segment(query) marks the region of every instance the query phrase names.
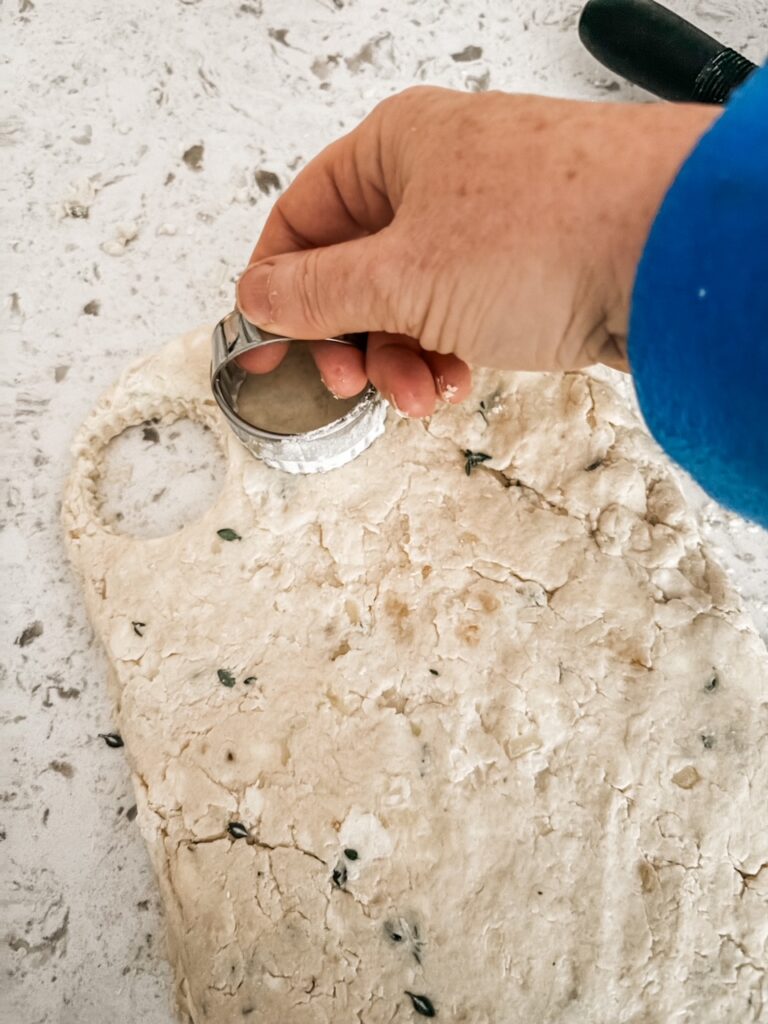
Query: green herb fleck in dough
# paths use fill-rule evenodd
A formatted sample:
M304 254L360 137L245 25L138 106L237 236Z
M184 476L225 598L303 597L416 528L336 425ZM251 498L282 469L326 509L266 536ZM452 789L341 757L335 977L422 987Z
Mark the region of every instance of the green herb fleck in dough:
M359 854L355 849L349 848L344 848L344 854L349 860L354 861L358 859Z
M409 996L416 1012L420 1015L430 1018L436 1017L437 1013L430 999L426 996L422 995L418 995L406 990L405 994Z
M234 675L226 669L217 669L217 675L220 683L226 687L230 688L234 686L236 682Z
M257 682L257 677L253 676L248 676L243 681L245 685L250 685Z
M217 530L217 534L223 541L233 541L242 539L237 532L230 528L224 528Z
M462 452L465 458L465 471L467 476L471 475L473 469L477 466L491 459L491 455L481 452L477 452L467 449Z
M146 623L137 621L132 621L132 627L135 634L140 637L144 635L143 631L146 627Z
M247 828L243 823L235 821L228 823L227 830L233 839L239 839L248 838L249 832Z
M715 740L714 736L710 735L701 735L701 739L704 749L708 750L712 750L715 745Z
M714 674L705 685L704 688L706 692L712 692L718 688L719 682L718 676Z
M405 948L411 953L418 964L422 962L422 951L424 943L419 934L419 929L416 923L401 918L396 921L388 920L384 922L384 932L393 943L403 943Z
M332 875L332 881L334 885L339 888L343 888L347 880L347 871L346 867L343 863L339 862L333 870Z
M430 674L436 677L439 676L439 671L435 669L431 668L429 670Z
M586 467L585 471L590 472L595 470L600 467L603 463L603 459L598 459Z
M411 927L412 953L417 963L421 965L421 952L423 945L423 943L419 935L418 925L414 923Z
M108 747L113 748L120 748L124 746L124 742L119 733L108 733L106 734L98 734L100 738L102 738Z

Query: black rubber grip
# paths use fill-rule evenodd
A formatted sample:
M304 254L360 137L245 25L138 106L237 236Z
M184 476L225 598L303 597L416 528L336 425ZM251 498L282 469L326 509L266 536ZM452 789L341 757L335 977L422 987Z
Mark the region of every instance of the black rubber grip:
M586 48L603 64L623 77L668 100L710 103L723 103L734 88L741 84L756 67L752 62L653 0L589 0L582 12L579 24L579 35Z
M726 47L706 64L697 77L694 88L692 99L698 102L721 104L725 102L732 91L746 79L756 68L755 64L736 51Z

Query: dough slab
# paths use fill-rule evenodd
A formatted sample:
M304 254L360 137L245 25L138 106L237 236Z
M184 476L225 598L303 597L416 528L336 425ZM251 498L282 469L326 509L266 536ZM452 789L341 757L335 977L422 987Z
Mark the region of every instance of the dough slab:
M132 768L142 828L163 894L182 1019L200 1024L401 1024L431 1017L453 1024L715 1024L768 1021L767 657L719 567L710 560L677 486L645 432L608 384L585 375L478 374L475 395L460 408L440 410L427 425L391 416L385 435L353 463L328 475L292 478L253 461L224 426L208 390L208 329L183 336L127 371L81 428L63 511L67 539L94 626L110 658L117 721ZM97 493L105 445L130 424L187 416L208 426L218 439L229 470L218 501L172 537L142 540L111 532L100 520Z

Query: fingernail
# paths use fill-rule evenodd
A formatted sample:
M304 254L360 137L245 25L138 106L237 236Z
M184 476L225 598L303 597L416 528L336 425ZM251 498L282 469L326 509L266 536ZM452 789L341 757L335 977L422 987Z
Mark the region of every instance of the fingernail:
M247 269L240 278L237 284L237 303L240 310L249 321L259 326L265 326L273 322L273 316L272 305L269 288L273 266L260 264Z
M393 395L389 395L388 400L390 405L397 416L402 419L410 419L409 415L401 410L396 401Z

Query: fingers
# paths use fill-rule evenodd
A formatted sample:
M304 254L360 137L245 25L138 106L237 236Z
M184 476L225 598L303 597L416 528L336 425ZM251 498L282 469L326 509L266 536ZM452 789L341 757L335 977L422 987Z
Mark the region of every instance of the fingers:
M414 334L420 303L426 294L410 267L406 252L398 246L392 229L387 228L374 235L326 247L277 255L248 268L237 284L237 303L245 318L270 332L310 340L331 337L339 333L376 330Z
M389 399L398 411L413 417L424 417L434 412L437 398L452 402L461 401L471 390L471 374L469 368L454 356L442 356L421 350L416 340L408 336L375 333L369 335L366 364L369 378L379 391Z
M312 354L323 382L337 398L347 398L358 394L370 380L400 413L418 418L430 415L434 410L438 399L452 404L460 402L471 392L471 370L458 357L422 351L415 339L402 335L395 335L379 332L369 335L367 351L332 342L319 341L311 343ZM281 342L244 354L237 361L247 372L270 373L284 358L288 346Z
M422 356L432 372L438 397L447 403L452 404L460 403L470 394L472 387L472 380L471 371L468 365L456 356L452 354L442 354L431 351L423 351Z
M354 347L330 341L317 341L310 345L311 354L324 384L336 398L349 398L359 393L368 383L364 353ZM277 342L252 350L237 357L237 364L248 373L261 374L268 374L280 366L287 353L290 343Z
M311 344L312 355L324 384L337 398L349 398L359 393L366 385L368 381L365 365L365 354L357 348L332 342L320 341Z
M380 336L370 354L367 362L369 376L375 387L391 401L397 411L418 418L430 415L435 410L436 396L434 381L431 372L420 354L409 346Z
M282 342L276 342L273 344L264 346L245 353L237 357L236 361L239 367L249 373L263 374L271 372L281 363L288 350L288 343Z

